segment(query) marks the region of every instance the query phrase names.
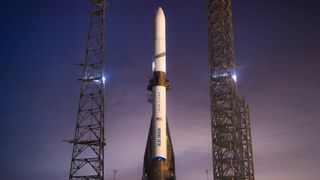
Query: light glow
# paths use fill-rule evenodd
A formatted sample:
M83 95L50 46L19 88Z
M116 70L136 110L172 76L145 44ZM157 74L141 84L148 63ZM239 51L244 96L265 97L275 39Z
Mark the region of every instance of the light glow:
M155 62L153 60L152 65L152 70L154 73L155 67Z
M236 74L233 74L232 77L233 78L235 82L237 82L237 78Z

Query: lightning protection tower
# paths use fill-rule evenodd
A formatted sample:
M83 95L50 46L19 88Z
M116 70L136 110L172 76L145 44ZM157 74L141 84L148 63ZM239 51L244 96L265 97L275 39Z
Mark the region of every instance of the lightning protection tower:
M73 148L70 171L69 180L104 180L104 147L105 143L104 134L104 92L105 86L104 81L105 81L103 73L104 71L104 43L105 21L105 9L107 5L104 0L89 0L90 4L90 8L89 12L90 16L89 25L89 30L87 40L87 45L85 53L84 63L80 65L83 67L83 74L80 79L81 85L79 104L74 139L69 142L73 144Z
M211 120L212 136L213 158L213 166L214 180L254 180L253 156L252 151L251 129L249 115L249 109L244 100L242 100L237 96L236 81L236 76L234 68L234 57L233 40L232 27L231 4L231 0L208 0L208 4L209 40L210 87L211 107Z

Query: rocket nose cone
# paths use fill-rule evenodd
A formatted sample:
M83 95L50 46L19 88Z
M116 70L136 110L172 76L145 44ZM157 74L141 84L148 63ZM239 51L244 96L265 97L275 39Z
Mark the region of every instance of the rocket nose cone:
M156 13L156 17L158 18L159 17L164 18L165 16L162 8L160 7L158 7L158 9Z

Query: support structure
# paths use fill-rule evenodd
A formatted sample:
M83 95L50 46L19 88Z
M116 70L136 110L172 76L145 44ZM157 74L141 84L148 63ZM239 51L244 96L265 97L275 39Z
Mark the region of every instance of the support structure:
M214 180L254 180L253 156L252 149L251 131L249 113L249 109L244 100L242 100L237 96L236 79L234 60L233 38L232 25L231 0L208 0L208 6L209 38L209 53L210 75L211 118L212 134L213 160L213 166Z
M69 180L104 180L104 148L105 144L104 131L104 92L105 88L104 69L104 43L105 21L105 10L107 5L105 0L89 0L90 4L90 8L89 12L90 16L88 37L87 42L87 47L85 53L84 63L80 65L83 67L83 74L80 79L81 85L79 104L74 139L69 142L73 144L73 149L71 163Z

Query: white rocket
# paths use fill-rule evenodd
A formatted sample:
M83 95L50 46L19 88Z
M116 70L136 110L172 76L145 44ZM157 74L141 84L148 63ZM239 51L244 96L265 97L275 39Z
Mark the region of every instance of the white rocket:
M165 16L163 10L159 7L156 14L155 21L154 48L154 59L152 65L153 77L149 81L148 90L153 92L153 97L152 103L153 107L151 123L148 135L147 144L144 159L143 177L141 178L144 180L175 180L175 161L172 143L170 135L167 117L166 106L166 91L171 89L170 88L169 82L166 78L166 33Z
M166 161L167 157L167 143L166 126L167 122L166 113L166 90L167 86L166 75L166 27L165 16L163 11L161 7L159 7L156 14L155 21L154 49L153 75L153 85L152 89L153 93L153 114L152 118L153 124L152 134L153 140L152 139L153 145L153 151L152 153L153 159L162 160Z

